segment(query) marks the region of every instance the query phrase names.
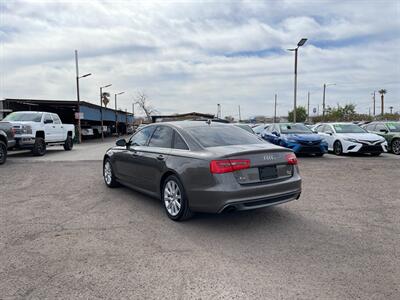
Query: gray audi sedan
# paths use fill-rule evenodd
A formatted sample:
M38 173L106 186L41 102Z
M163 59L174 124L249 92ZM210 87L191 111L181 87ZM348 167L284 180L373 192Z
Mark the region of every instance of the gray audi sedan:
M284 203L299 198L301 191L301 180L298 169L296 157L292 150L271 144L240 128L220 123L192 121L157 123L143 127L128 140L122 139L117 140L116 145L106 152L103 163L103 175L107 187L115 187L121 184L154 197L161 199L168 217L175 221L187 219L192 216L193 212L206 212L217 213L227 210L246 210Z

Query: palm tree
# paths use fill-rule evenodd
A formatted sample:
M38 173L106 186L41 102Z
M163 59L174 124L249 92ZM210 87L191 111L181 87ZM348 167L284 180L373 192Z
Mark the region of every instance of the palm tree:
M381 95L381 114L383 117L384 111L384 96L387 92L387 90L386 89L382 89L378 91Z

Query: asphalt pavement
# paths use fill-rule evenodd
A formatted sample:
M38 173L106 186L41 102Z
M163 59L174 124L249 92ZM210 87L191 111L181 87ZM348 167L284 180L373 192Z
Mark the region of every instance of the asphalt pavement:
M0 167L0 299L276 299L399 299L400 255L400 157L387 153L380 157L327 155L322 158L300 158L300 171L303 178L303 192L300 200L265 209L219 214L199 214L187 222L177 223L168 219L160 202L124 187L113 189L106 188L102 178L102 154L113 143L109 140L105 143L88 143L79 145L69 152L56 147L43 157L32 157L25 152L11 154L6 164Z

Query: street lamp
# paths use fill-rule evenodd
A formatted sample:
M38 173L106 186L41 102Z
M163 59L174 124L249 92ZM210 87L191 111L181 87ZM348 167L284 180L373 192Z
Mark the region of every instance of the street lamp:
M323 115L323 120L325 120L325 105L326 91L326 87L336 85L335 83L330 83L328 84L324 83L323 88L323 113L322 111Z
M307 38L302 38L298 43L296 48L291 49L287 49L287 50L296 52L295 53L295 57L294 76L294 105L293 116L293 120L294 124L296 122L296 118L297 98L297 62L298 52L298 48L304 45L307 40Z
M92 75L91 73L86 74L82 76L79 76L78 57L78 52L79 51L75 50L75 54L76 72L76 77L77 95L77 104L78 122L78 143L80 143L82 142L81 129L81 125L80 106L80 96L79 83L79 79Z
M117 112L117 96L125 93L123 92L118 92L120 93L116 93L115 96L115 120L116 132L119 137L118 123Z
M112 84L110 84L100 87L100 96L101 112L101 133L102 141L104 141L104 137L103 122L103 94L102 89L105 88L112 86Z

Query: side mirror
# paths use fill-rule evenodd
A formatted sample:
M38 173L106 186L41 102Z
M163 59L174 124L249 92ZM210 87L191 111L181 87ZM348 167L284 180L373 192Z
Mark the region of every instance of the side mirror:
M388 133L388 130L384 129L380 129L380 132L384 133Z
M333 133L334 132L330 131L325 132L330 135L333 135Z
M127 143L125 139L119 139L116 141L116 145L122 147L126 147Z

